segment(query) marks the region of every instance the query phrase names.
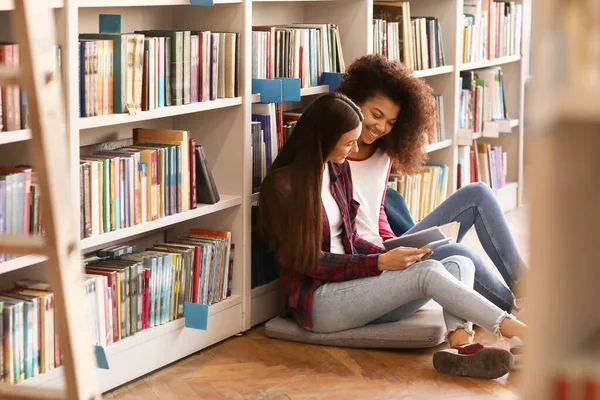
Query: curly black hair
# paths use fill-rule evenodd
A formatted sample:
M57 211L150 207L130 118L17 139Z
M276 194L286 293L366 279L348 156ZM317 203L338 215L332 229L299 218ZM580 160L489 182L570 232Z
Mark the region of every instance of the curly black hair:
M389 134L377 139L374 143L376 147L385 150L393 160L397 171L408 174L419 172L426 160L427 156L423 149L435 132L436 116L436 104L431 87L423 80L415 77L412 71L398 61L391 61L380 55L373 54L358 58L347 69L336 91L343 93L360 106L368 99L377 95L384 95L400 106L401 110L397 120Z

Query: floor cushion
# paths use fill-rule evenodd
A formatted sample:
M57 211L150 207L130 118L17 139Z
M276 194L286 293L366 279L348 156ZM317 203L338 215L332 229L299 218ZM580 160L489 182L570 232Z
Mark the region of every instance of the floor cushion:
M300 326L295 320L278 317L271 319L265 326L265 330L268 337L304 343L331 346L361 348L394 348L399 349L435 347L443 341L446 329L441 308L437 303L431 301L411 316L403 320L396 322L364 326L359 328L333 333L314 333Z

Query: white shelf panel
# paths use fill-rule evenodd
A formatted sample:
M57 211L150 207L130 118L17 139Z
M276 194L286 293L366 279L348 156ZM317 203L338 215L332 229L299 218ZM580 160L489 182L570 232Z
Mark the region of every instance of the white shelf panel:
M257 202L259 201L260 193L253 193L251 196L251 201L252 203Z
M205 348L211 345L241 332L241 296L237 295L209 307L208 326L206 331L184 328L184 319L179 319L157 327L149 329L106 347L105 351L110 369L106 370L97 369L100 391L105 392ZM18 385L32 387L55 388L62 388L64 384L64 370L62 366L50 372L24 381Z
M137 7L160 6L190 6L190 0L122 0L124 1L116 0L80 0L78 6L81 8L104 7ZM219 4L240 3L243 1L239 0L213 0L215 5Z
M0 0L0 11L9 11L14 9L14 1L12 0ZM44 3L45 4L51 8L62 8L64 4L63 0L45 0Z
M451 73L454 71L454 66L450 65L448 66L439 67L435 68L432 68L424 70L420 70L414 71L414 76L420 78L434 76Z
M317 86L308 88L302 88L301 91L301 97L320 94L328 93L329 91L329 86L327 85L319 85L321 86ZM260 94L252 94L251 97L251 102L254 103L260 103Z
M144 223L131 227L83 239L81 242L81 249L84 250L95 248L99 246L105 245L125 239L131 236L135 236L139 235L186 221L239 205L243 202L241 196L235 196L221 195L221 201L215 204L210 205L206 204L198 204L197 208L193 210L158 219L154 221Z
M306 96L320 94L328 93L330 91L328 85L320 85L322 86L318 86L307 88L302 88L301 91L301 96Z
M31 131L27 129L27 130L8 131L4 131L0 132L0 145L5 144L26 141L31 139Z
M266 321L276 316L281 312L283 303L281 295L279 279L258 287L251 290L251 310L250 321L252 327Z
M47 260L47 256L37 255L25 255L12 260L0 263L0 274L6 273L34 265L43 262Z
M515 128L519 126L520 122L520 120L518 119L511 119L510 124L511 128Z
M517 201L518 183L514 182L507 182L502 188L493 190L495 194L503 212L506 212L517 208Z
M480 61L480 62L461 64L459 70L462 71L472 70L484 68L517 62L521 60L521 56L507 56L509 57L496 58L496 59Z
M194 103L185 105L164 107L148 111L143 111L133 115L125 114L115 114L103 116L89 117L79 119L79 129L86 129L116 125L150 120L200 112L234 106L241 105L242 101L242 97L235 97L237 98L219 99L212 101Z
M429 153L432 152L452 146L452 139L447 139L447 140L425 146L425 152Z

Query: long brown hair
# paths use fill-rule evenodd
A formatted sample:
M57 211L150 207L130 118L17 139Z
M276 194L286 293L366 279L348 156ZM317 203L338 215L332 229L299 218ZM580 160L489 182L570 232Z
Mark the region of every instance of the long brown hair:
M433 136L436 122L436 106L431 87L424 80L414 77L412 71L398 61L391 61L380 55L371 54L357 59L350 65L342 79L337 91L344 94L357 104L361 105L369 99L377 95L384 95L400 106L400 114L390 133L376 140L374 144L377 148L382 149L394 160L396 168L403 173L414 173L420 171L428 155L423 150L429 138Z
M307 108L299 119L289 139L279 153L261 186L259 204L259 232L270 248L277 252L281 266L304 272L312 270L320 255L322 244L322 208L321 195L323 166L342 135L360 126L363 118L360 108L345 96L338 93L329 93L319 98ZM278 221L286 227L283 233L272 228L276 222L272 220L282 214L275 209L283 207L290 211L286 214L287 221ZM288 180L291 191L282 196L281 182L275 183L283 168L287 168L284 180Z

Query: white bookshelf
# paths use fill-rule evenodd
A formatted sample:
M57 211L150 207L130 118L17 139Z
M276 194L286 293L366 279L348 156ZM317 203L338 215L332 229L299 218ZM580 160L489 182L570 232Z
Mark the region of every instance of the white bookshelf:
M81 248L88 252L115 243L144 243L162 235L178 235L191 226L231 231L236 246L231 298L209 307L208 330L200 331L183 328L183 319L145 331L106 347L110 370L97 370L100 387L106 391L137 378L269 319L280 310L280 293L278 280L251 290L250 206L259 199L251 189L252 158L250 146L251 104L260 101L260 95L251 93L251 29L257 25L277 25L301 22L338 24L346 66L358 57L372 52L372 0L339 1L235 0L215 0L213 7L190 6L188 0L50 0L45 2L55 9L57 33L62 50L62 65L70 139L68 144L70 153L72 186L79 188L79 147L130 138L134 127L149 127L189 130L196 143L203 145L222 200L214 205L200 205L193 210L117 231L81 240ZM205 30L237 32L242 33L240 60L240 97L157 109L132 115L122 114L85 118L79 118L77 39L79 33L98 31L98 14L122 14L124 32L147 29ZM502 64L507 94L507 106L514 121L512 133L495 139L509 150L509 185L498 192L499 198L506 198L503 210L521 203L523 134L523 104L525 76L523 58L518 56L462 65L460 56L462 9L460 0L420 0L411 3L411 14L437 16L441 22L447 66L415 72L416 76L430 83L435 93L444 95L446 140L426 147L430 162L448 164L450 171L449 195L456 190L458 83L460 71ZM31 162L26 146L31 135L28 130L0 133L0 159L7 165ZM0 274L26 276L43 278L44 258L28 255L0 264ZM22 385L49 387L63 385L62 368L26 381ZM11 40L10 25L12 0L0 0L0 40ZM302 103L308 102L329 90L328 85L301 89ZM75 189L71 195L75 205L79 203L79 191Z

